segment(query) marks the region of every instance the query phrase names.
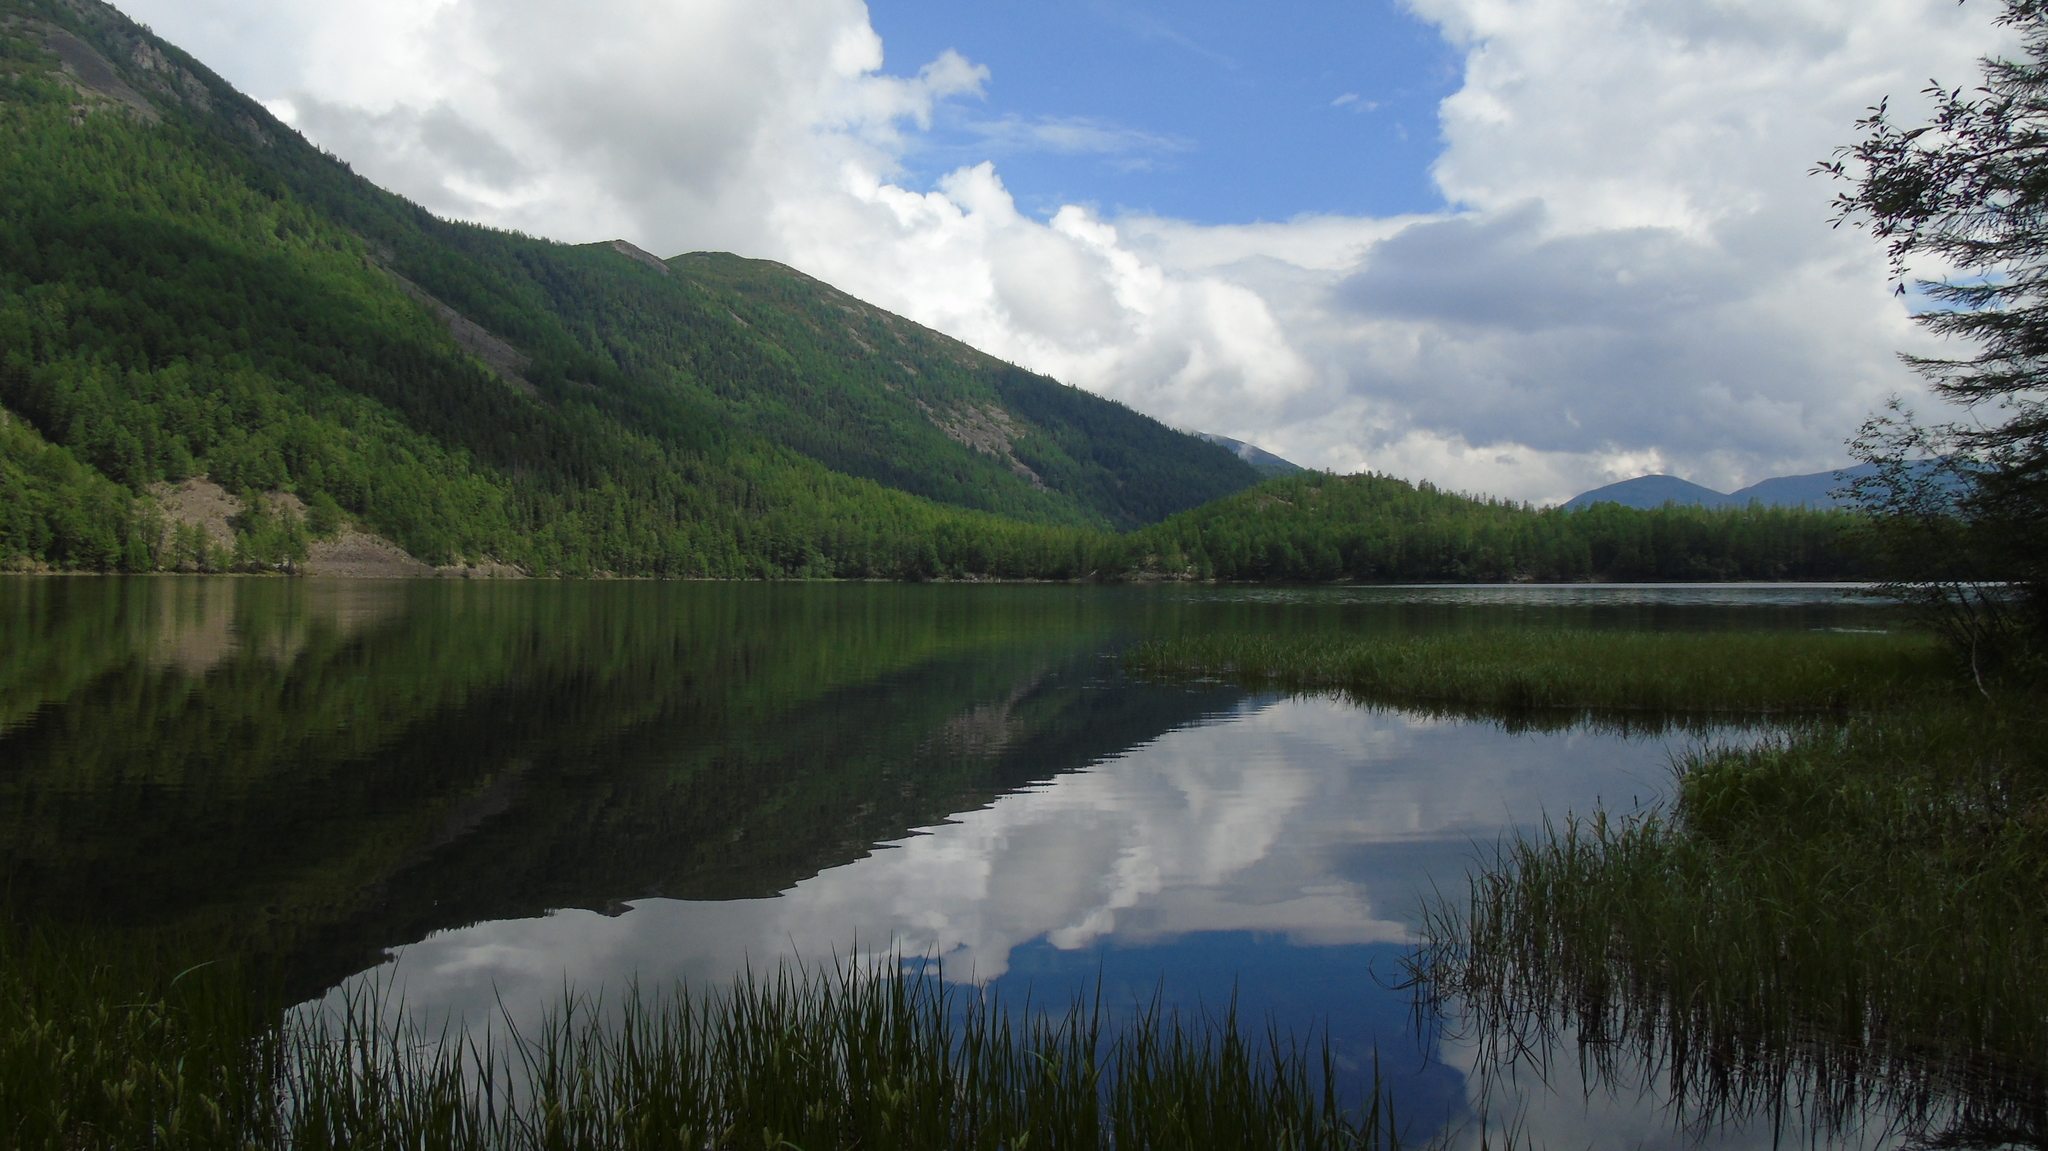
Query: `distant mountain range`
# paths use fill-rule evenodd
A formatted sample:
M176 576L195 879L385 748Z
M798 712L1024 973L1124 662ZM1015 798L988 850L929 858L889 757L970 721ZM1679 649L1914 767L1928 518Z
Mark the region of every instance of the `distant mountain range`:
M1303 467L1244 441L1212 433L1194 433L1196 438L1227 448L1242 460L1251 465L1267 478L1305 471Z
M1637 509L1652 509L1668 503L1714 507L1743 507L1755 502L1773 506L1828 508L1846 506L1848 502L1836 494L1855 478L1876 473L1873 465L1865 464L1832 471L1771 478L1727 494L1669 475L1648 475L1611 484L1581 494L1562 505L1568 510L1577 510L1598 503L1613 503Z

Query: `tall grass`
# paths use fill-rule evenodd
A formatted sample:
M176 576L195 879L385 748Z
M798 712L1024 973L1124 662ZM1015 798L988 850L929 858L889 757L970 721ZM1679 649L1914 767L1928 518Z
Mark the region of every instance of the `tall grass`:
M1932 637L1914 633L1652 632L1583 630L1506 629L1449 635L1400 637L1223 635L1136 644L1124 654L1124 668L1138 674L1221 677L1287 689L1341 689L1366 702L1463 705L1495 709L1580 709L1771 713L1856 710L1916 703L1931 694L1954 694L1953 660Z
M241 1146L252 1117L264 1111L276 1045L250 1041L262 1031L257 1005L262 1000L235 965L173 962L167 949L128 939L115 946L87 946L70 933L0 930L0 1146L26 1148L212 1148Z
M1272 1032L1248 1036L1233 1013L1185 1015L1155 1004L1120 1023L1097 1000L1077 1000L1055 1013L1013 1007L923 974L850 965L815 972L787 967L716 992L630 990L612 1004L569 994L538 1028L523 1034L502 1019L486 1031L432 1030L373 996L355 996L331 1011L308 1006L261 1024L233 972L171 984L85 940L38 933L0 949L0 1140L12 1148L514 1148L837 1149L1215 1148L1350 1149L1393 1145L1392 1122L1375 1087L1356 1112L1343 1110L1328 1051Z
M1678 797L1668 809L1619 821L1597 813L1504 845L1497 863L1475 879L1467 906L1433 908L1419 973L1426 988L1461 1004L1484 1046L1505 1059L1551 1050L1569 1036L1596 1075L1648 1069L1665 1079L1672 1099L1699 1123L1760 1116L1834 1131L1875 1110L1937 1146L2048 1145L2048 760L2038 696L1995 706L1942 704L1779 739L1748 749L1693 752L1682 764Z

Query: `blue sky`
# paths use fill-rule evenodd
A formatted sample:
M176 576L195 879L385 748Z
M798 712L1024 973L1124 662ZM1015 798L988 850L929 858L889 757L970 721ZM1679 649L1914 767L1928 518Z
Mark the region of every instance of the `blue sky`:
M937 0L871 0L869 19L885 43L889 71L912 71L950 47L992 71L985 98L942 103L932 133L903 158L911 180L922 186L963 164L992 158L1022 209L1044 216L1067 203L1090 204L1109 214L1162 215L1207 224L1283 220L1302 214L1387 215L1436 210L1444 204L1427 171L1440 149L1436 105L1459 85L1464 58L1437 31L1387 0L1309 0L1261 5L1207 1L1172 4L1056 0L944 3Z

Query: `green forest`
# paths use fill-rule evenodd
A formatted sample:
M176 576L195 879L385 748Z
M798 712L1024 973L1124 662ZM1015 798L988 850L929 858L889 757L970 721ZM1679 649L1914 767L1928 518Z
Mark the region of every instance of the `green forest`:
M1855 513L1758 506L1733 510L1671 505L1649 511L1604 502L1579 511L1537 510L1517 503L1472 498L1380 475L1337 477L1311 471L1268 481L1252 489L1172 517L1130 537L1136 567L1204 579L1387 582L1611 579L1633 581L1810 580L1854 577L1862 571L1853 541L1863 519Z
M1096 396L1004 363L779 265L709 252L662 261L623 244L564 245L440 219L355 175L185 55L104 5L0 0L0 550L0 566L31 570L289 569L314 538L357 524L435 565L498 561L535 574L718 578L1188 578L1242 580L1739 579L1840 577L1857 571L1839 543L1854 521L1834 512L1597 509L1570 514L1457 496L1385 477L1303 474L1269 481L1230 452ZM219 549L165 521L149 489L198 475L242 497L235 548ZM295 495L307 516L279 510L266 493Z

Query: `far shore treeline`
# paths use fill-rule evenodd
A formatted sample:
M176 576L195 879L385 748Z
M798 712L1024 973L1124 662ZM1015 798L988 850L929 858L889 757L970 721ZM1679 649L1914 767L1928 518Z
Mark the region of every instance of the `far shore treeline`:
M497 521L473 527L484 555L543 574L672 578L1127 579L1322 582L1689 581L1854 579L1867 573L1851 542L1863 518L1851 512L1767 507L1716 509L1670 505L1648 511L1606 503L1576 512L1470 498L1380 475L1334 476L1312 472L1278 479L1128 534L1031 524L925 504L875 489L873 505L819 500L752 519L737 514L708 524L679 525L631 550L600 534L588 550L550 546L542 525ZM252 493L236 522L236 550L211 550L168 528L151 504L16 422L0 428L0 552L20 567L119 572L288 570L320 530L338 522L318 504L296 521Z
M317 538L360 527L435 565L505 563L532 574L691 578L1149 578L1322 581L1833 579L1861 574L1840 543L1859 521L1842 513L1758 508L1554 511L1464 497L1382 476L1297 475L1267 482L1234 454L1114 403L1004 363L778 265L703 252L663 261L625 244L565 245L441 220L353 174L184 54L102 4L0 0L0 569L80 571L297 571ZM210 533L162 497L165 487L199 476L239 501L239 515Z

